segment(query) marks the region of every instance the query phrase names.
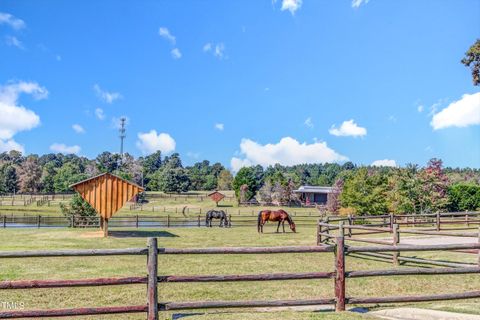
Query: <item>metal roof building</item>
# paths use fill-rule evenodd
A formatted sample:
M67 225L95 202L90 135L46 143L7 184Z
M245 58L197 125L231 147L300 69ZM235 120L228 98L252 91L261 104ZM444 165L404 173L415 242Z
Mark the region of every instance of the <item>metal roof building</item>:
M301 201L306 205L311 205L316 204L325 205L327 201L328 194L332 192L333 187L321 186L310 186L302 186L298 189L293 191L298 194Z

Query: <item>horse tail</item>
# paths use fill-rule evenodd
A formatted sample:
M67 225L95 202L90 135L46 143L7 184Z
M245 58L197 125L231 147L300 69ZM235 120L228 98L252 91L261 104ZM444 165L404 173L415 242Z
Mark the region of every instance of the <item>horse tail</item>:
M262 217L262 212L264 211L260 211L258 214L257 227L257 231L260 232L260 228Z

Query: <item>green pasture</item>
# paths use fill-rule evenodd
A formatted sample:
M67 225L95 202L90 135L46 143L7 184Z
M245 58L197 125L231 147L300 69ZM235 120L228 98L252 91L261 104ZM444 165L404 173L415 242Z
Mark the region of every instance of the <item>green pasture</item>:
M128 216L132 215L147 216L165 216L169 215L172 217L196 217L203 214L210 209L224 210L233 216L256 216L260 208L255 206L251 207L239 207L237 201L231 198L234 196L233 191L221 191L228 197L220 202L218 206L206 195L210 192L204 191L198 191L179 194L166 194L159 192L146 192L146 199L148 202L140 206L133 207L133 203L128 202L116 215ZM29 199L29 196L20 196L16 195L13 206L11 197L0 197L0 215L17 215L21 216L28 215L55 216L61 215L60 207L60 203L68 203L70 196L57 196L55 200L50 202L50 205L46 204L37 207L37 201L25 206L23 204L24 199ZM281 208L293 214L317 216L319 211L314 208L304 208L274 207L262 206L261 209L277 209ZM42 197L35 197L39 199Z
M99 237L99 232L94 229L0 229L0 250L25 250L144 247L148 236L158 237L160 247L264 246L315 245L315 227L298 227L298 233L274 233L274 225L268 224L263 235L258 234L255 227L219 228L186 228L123 230L116 228L108 239ZM334 267L333 253L313 253L309 254L242 255L181 255L159 256L159 275L240 274L287 272L332 271ZM159 284L159 301L236 300L304 299L333 297L333 280L299 280L262 282L186 283ZM112 277L141 276L146 274L146 256L119 256L115 257L82 257L3 259L0 263L0 280L41 279L74 279L98 277ZM141 285L56 289L12 290L0 290L0 301L22 301L27 309L46 308L64 308L86 306L133 305L145 303L146 285ZM388 296L451 293L478 290L480 286L479 275L403 276L347 279L347 296ZM348 312L342 315L325 312L299 312L287 311L271 313L261 313L250 310L211 310L205 315L206 310L185 312L189 319L367 319L368 316ZM480 314L480 299L460 301L445 301L412 305L452 311ZM368 270L393 268L389 263L346 256L346 270ZM471 254L455 253L425 252L408 254L413 256L474 263L478 256ZM106 316L100 319L143 319L144 315ZM172 313L162 313L162 318L170 318Z

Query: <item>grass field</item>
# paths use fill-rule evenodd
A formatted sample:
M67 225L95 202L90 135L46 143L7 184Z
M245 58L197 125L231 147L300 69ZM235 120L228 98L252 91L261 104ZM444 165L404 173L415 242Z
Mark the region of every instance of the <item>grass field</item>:
M255 228L179 228L163 229L115 230L109 239L98 238L99 233L95 230L67 229L41 230L15 229L0 230L0 250L64 249L87 248L111 248L144 247L148 236L159 237L159 246L168 247L253 246L313 245L315 241L315 227L301 227L298 233L274 234L274 225L267 225L263 235L258 235ZM333 271L333 254L329 253L305 254L249 255L201 255L159 256L159 275L228 274L287 272ZM171 283L159 285L159 301L304 299L333 297L333 280L297 280L290 281L215 283ZM144 256L122 256L118 257L90 257L3 259L0 264L0 280L37 279L73 279L99 277L141 276L146 274L146 260ZM83 306L132 305L145 303L145 285L56 289L12 290L0 290L0 301L24 301L26 309L45 308L63 308ZM476 290L480 289L480 277L476 274L466 275L417 276L403 276L347 279L347 296L388 296L450 293ZM363 319L367 316L354 313L339 314L320 312L299 312L263 313L235 310L235 312L226 312L192 315L187 319ZM480 299L475 300L426 303L414 305L444 310L480 314ZM347 270L392 269L391 264L347 256L346 265ZM471 254L427 252L415 256L469 262L475 262L476 256ZM105 316L100 319L143 319L145 315L126 315L122 316ZM171 314L163 313L162 318L169 318Z
M183 210L187 216L196 217L200 212L202 214L211 209L222 209L233 215L242 215L251 216L257 214L259 207L239 207L237 201L230 198L234 195L233 191L221 191L228 197L219 203L219 207L207 196L208 192L204 191L198 191L196 192L189 192L181 195L171 194L166 195L160 192L146 192L146 199L148 202L135 209L131 208L132 203L127 203L116 215L128 216L128 215L151 216L162 216L169 215L173 217L184 217ZM16 196L14 201L15 205L11 205L12 197L0 197L3 205L0 205L0 215L30 215L57 216L61 215L59 203L68 203L69 197L58 196L56 200L51 202L50 207L46 204L39 206L34 202L24 207L22 199L30 196ZM315 215L319 212L314 208L292 208L284 207L284 209L295 214L308 214ZM270 207L278 209L280 207Z

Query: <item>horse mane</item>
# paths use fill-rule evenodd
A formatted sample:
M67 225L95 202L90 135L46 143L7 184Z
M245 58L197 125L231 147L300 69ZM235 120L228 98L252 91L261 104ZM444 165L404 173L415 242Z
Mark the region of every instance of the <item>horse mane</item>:
M293 223L293 219L291 217L288 213L285 214L287 215L286 219L289 224L292 224Z

